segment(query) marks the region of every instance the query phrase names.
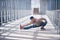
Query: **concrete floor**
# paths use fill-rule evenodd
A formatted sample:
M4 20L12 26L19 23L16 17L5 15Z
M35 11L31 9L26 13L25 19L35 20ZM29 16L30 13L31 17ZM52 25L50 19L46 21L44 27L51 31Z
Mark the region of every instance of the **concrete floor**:
M25 17L20 19L19 20L10 22L3 27L0 27L0 40L59 40L59 36L60 37L58 33L57 35L57 32L52 24L46 15L41 16L39 15L34 15L34 17L38 18L43 17L47 19L48 23L45 28L47 29L45 31L41 31L39 27L37 28L32 28L28 30L20 30L19 28L19 24L23 24L23 21L25 23L29 21L29 18L30 16Z

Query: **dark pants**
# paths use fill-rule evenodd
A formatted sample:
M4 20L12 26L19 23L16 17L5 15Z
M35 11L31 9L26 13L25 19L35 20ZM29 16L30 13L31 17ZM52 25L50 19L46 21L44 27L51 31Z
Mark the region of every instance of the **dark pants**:
M46 22L41 22L39 26L38 26L34 25L29 26L24 28L24 29L28 29L33 28L40 27L40 26L43 27L48 23Z

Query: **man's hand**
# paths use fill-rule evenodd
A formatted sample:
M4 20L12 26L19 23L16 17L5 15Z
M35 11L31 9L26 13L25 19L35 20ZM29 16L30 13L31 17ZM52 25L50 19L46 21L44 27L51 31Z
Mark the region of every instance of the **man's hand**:
M25 27L21 25L20 24L20 29L23 29Z
M20 29L23 29L24 27L29 25L33 23L31 20L29 23L22 25L20 25Z

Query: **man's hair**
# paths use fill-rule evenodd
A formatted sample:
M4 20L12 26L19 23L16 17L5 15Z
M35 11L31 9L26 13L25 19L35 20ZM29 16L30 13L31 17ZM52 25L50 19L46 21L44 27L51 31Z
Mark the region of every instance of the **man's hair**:
M35 17L31 16L30 19L33 19Z

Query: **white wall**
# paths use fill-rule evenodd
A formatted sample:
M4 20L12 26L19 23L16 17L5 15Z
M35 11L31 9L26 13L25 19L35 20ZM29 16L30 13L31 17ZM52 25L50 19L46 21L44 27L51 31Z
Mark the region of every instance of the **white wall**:
M40 10L40 0L31 0L31 4L32 12L33 15L33 8L39 8Z
M31 4L32 10L33 13L33 8L39 8L39 11L42 16L42 14L45 15L46 13L46 0L31 0Z
M40 0L40 14L42 15L46 14L46 2L47 4L46 0Z

